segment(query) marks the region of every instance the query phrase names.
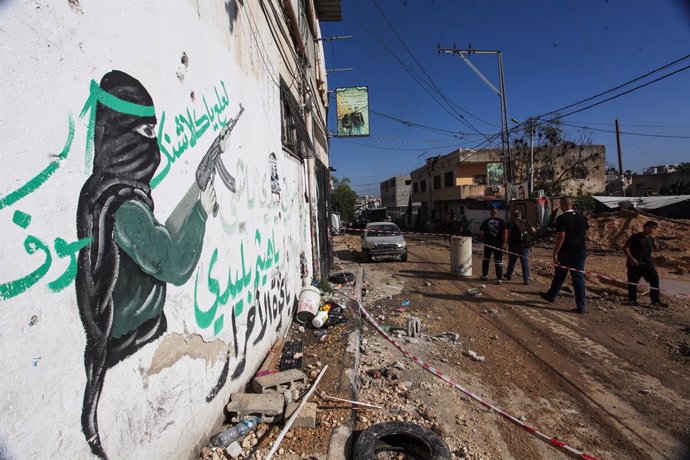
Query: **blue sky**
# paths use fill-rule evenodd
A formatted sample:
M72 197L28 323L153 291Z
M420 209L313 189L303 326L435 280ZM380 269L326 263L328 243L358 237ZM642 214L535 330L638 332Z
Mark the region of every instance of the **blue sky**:
M613 87L690 53L690 2L684 0L392 0L342 0L342 22L322 23L322 36L352 35L353 39L324 42L327 69L354 67L354 71L329 73L329 88L368 85L370 93L370 109L399 119L447 131L472 133L461 138L445 132L415 127L371 113L371 137L351 139L331 138L330 161L338 178L348 177L359 194L378 194L378 182L395 175L405 174L422 165L425 157L448 153L458 147L473 148L483 141L476 131L493 135L500 130L500 99L455 55L437 53L437 47L450 48L497 49L503 51L508 117L522 120L551 111ZM617 117L624 132L687 137L681 139L622 135L623 168L639 172L646 166L690 161L690 71L685 71L612 101L563 119L565 123L612 131ZM399 58L421 78L425 78L418 61L443 95L469 113L459 112L474 128L464 124L451 109L452 116L433 99L444 101L439 94L422 86L401 66ZM491 55L473 55L470 60L498 87L497 58ZM606 145L607 160L617 164L615 133L590 131L592 142ZM335 104L333 99L328 130L335 131ZM690 58L668 70L690 65ZM568 127L573 138L578 138L578 129Z

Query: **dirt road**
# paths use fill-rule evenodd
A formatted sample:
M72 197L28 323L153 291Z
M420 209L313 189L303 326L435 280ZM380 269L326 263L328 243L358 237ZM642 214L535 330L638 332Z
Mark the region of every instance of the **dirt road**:
M383 326L403 327L409 314L421 318L424 334L420 340L409 340L401 332L395 332L405 348L490 401L542 431L599 458L620 459L678 459L690 457L690 359L686 345L690 342L690 312L686 301L672 300L669 309L634 308L621 305L622 289L598 284L592 288L585 316L568 311L575 306L573 297L563 294L554 305L543 302L537 294L546 290L551 270L546 262L534 271L534 281L528 287L515 280L498 285L476 279L461 280L450 273L448 241L442 240L409 239L409 262L386 261L364 264L367 293L364 304ZM476 403L406 359L371 328L365 328L361 370L362 386L360 401L381 403L386 410L362 412L357 426L361 429L381 420L409 420L431 427L442 434L458 458L567 458L563 454ZM359 237L348 235L342 237L337 256L346 260L358 260ZM601 271L621 264L616 255L591 256L587 264ZM469 349L486 358L483 362L474 361L464 354ZM474 274L477 279L481 261L475 247ZM466 294L468 288L480 288L483 295L476 297ZM398 311L404 301L409 301L408 311ZM547 255L547 249L535 249L535 255Z

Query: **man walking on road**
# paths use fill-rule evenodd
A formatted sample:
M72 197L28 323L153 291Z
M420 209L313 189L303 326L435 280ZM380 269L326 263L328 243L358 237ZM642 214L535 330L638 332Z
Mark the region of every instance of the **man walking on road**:
M536 232L535 228L526 219L521 217L521 211L515 210L513 213L513 219L508 226L508 230L509 260L505 279L510 281L518 258L519 257L522 269L523 284L529 285L529 262L528 258L532 237Z
M569 270L572 278L576 304L578 313L584 314L586 305L585 300L585 281L583 271L587 255L586 246L586 231L589 227L587 221L583 215L574 211L572 198L566 196L561 198L560 207L563 212L555 221L556 240L553 251L553 261L555 265L555 270L550 289L546 292L539 295L546 301L553 303L561 288Z
M498 210L495 206L490 209L491 217L483 222L480 227L480 232L484 245L484 253L482 263L482 280L488 280L489 267L491 256L493 253L497 280L497 284L501 284L503 276L503 253L502 249L505 249L507 245L507 238L508 234L506 224L504 220L498 217Z
M668 307L668 304L660 300L659 283L659 276L652 259L652 252L656 245L652 235L658 227L657 223L653 221L649 221L644 224L642 232L638 232L629 237L623 248L627 258L628 297L631 304L638 306L637 293L638 283L642 277L650 284L650 295L652 306Z

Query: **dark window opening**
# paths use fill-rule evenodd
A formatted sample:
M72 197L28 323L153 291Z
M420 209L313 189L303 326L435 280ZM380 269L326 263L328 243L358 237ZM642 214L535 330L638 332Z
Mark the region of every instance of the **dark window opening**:
M444 187L450 187L454 185L453 182L453 173L452 171L444 174Z

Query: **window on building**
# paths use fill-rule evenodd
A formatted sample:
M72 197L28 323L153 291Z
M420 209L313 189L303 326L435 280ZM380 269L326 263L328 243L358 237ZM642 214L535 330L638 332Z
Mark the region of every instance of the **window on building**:
M405 185L409 185L411 184L411 180L405 180Z
M450 187L454 185L453 182L453 172L451 171L444 174L444 187Z
M474 174L473 179L474 184L480 185L484 185L487 183L487 179L486 175L475 175Z
M433 179L433 183L434 189L440 189L441 187L441 177L440 175L436 175Z
M420 184L421 193L426 191L426 180L422 180Z
M414 193L418 193L419 191L419 184L416 182L414 182L413 185L413 191Z
M573 168L573 178L576 179L582 180L587 178L588 174L588 168L583 165L580 165Z
M283 148L289 153L299 158L303 159L314 156L313 147L304 122L301 118L298 104L284 80L281 77L280 84L281 106L281 137Z

